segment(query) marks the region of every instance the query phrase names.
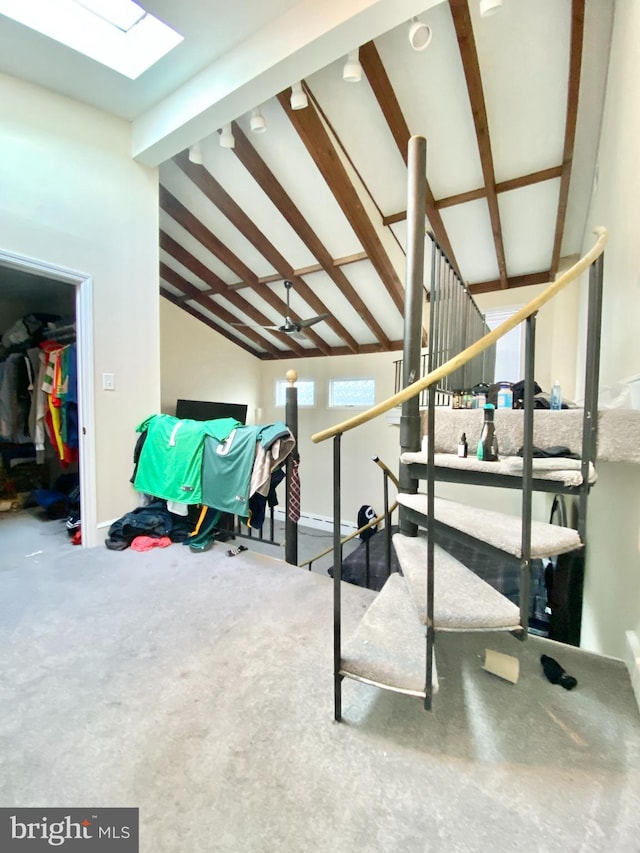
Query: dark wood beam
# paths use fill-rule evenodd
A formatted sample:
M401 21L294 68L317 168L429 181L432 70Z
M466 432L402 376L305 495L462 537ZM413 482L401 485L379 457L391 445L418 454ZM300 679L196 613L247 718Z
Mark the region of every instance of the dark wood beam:
M554 280L550 270L540 272L511 277L507 281L507 285L508 289L540 284L546 284ZM486 281L469 284L468 288L472 295L500 290L504 289L500 279L495 279Z
M494 168L487 117L480 70L471 19L467 0L449 0L452 15L464 71L475 127L482 169L500 279L502 288L507 288L507 274L502 231L498 203Z
M361 46L359 50L360 61L401 155L407 166L408 145L411 134L390 81L374 43L371 41ZM443 222L437 209L432 191L427 180L426 187L426 214L437 241L450 260L455 270L460 275L458 265Z
M333 144L312 103L306 109L294 111L290 106L288 92L282 92L277 96L279 101L346 217L369 258L371 263L387 289L399 312L404 313L404 289L384 248L341 161L337 156Z
M205 265L193 256L165 232L160 230L160 247L211 288L211 293L222 296L232 304L244 315L260 326L268 326L273 325L273 321L255 308L250 301L245 299L235 291L229 290L226 284ZM272 329L268 332L300 355L304 354L305 349L288 335ZM242 322L239 318L235 317L234 322Z
M173 297L174 304L187 308L186 301L190 300L198 303L228 325L238 322L237 317L207 296L164 262L160 262L160 278L180 291L182 295ZM279 354L280 350L262 336L255 329L247 328L242 333L245 338L252 341L261 349L275 356ZM241 344L240 340L234 337L233 334L213 323L216 330L233 342ZM259 354L252 350L254 355ZM204 319L204 315L199 315Z
M252 355L260 359L264 359L268 353L256 351L245 342L235 337L222 327L219 326L192 306L185 304L184 300L163 287L161 282L160 288L160 292L163 297L176 306L230 341Z
M359 262L368 259L366 252L361 252L338 258L332 260L332 267L340 267ZM303 276L326 271L323 265L319 263L293 270L293 276ZM260 276L258 280L260 284L265 284L277 282L282 280L282 276L278 274L267 276ZM248 286L243 282L234 282L228 286L238 289Z
M504 181L496 184L496 192L501 193L529 186L538 183L562 177L562 166L557 166ZM440 199L435 202L438 209L459 205L486 197L486 189L483 187ZM383 217L383 224L390 225L406 219L406 210Z
M572 0L571 23L571 35L566 117L562 169L558 207L551 266L553 277L557 273L565 224L569 189L570 185L579 99L584 29L584 14L585 4L584 0Z
M511 191L561 177L562 171L562 166L556 166L505 181L496 184L496 192L501 193Z
M340 267L335 267L332 257L300 211L274 175L257 153L238 126L234 124L234 137L236 141L234 149L234 153L257 182L301 240L319 262L322 268L349 301L379 341L386 345L388 338L368 307L357 292Z
M296 290L308 303L317 314L328 313L326 307L304 280L296 275L294 269L204 166L191 163L185 151L173 159L184 173L201 191L229 220L234 226L269 262L278 272L279 277L293 281ZM357 342L334 317L329 316L326 321L336 334L344 340L353 352L357 352ZM310 327L306 332L307 337L322 351L329 355L331 347ZM252 286L256 293L270 301L273 297L272 291L258 281ZM286 303L282 303L281 313L286 314ZM294 316L294 322L301 318Z
M257 285L258 281L256 274L245 264L194 215L183 205L161 184L159 188L159 202L161 210L165 211L169 216L177 222L241 279L251 285Z

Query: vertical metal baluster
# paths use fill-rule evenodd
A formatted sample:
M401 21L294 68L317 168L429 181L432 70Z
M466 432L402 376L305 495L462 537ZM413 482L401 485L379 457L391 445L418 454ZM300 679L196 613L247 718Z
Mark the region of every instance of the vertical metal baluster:
M336 721L340 721L342 717L341 686L342 678L340 674L341 662L341 592L342 554L340 520L341 514L341 501L340 497L341 483L340 456L341 434L334 436L333 449L333 601L334 639L334 716Z
M524 425L523 448L522 513L521 555L520 576L520 622L522 630L521 638L526 639L528 629L530 601L531 541L532 492L532 464L534 413L534 374L536 313L526 319L525 360Z
M435 441L431 439L428 446L427 507L427 577L426 604L426 625L425 648L426 659L425 676L425 695L424 706L426 710L431 710L432 701L433 661L435 636L433 615L434 607L434 576L435 572L434 563L435 509L434 447ZM432 385L429 389L429 396L428 419L430 436L435 436L435 390Z
M602 255L590 266L589 274L588 311L587 328L583 425L582 460L581 464L582 484L580 491L579 502L578 532L582 542L586 545L586 518L590 464L596 456L598 420L598 390L600 359L600 349L604 255Z

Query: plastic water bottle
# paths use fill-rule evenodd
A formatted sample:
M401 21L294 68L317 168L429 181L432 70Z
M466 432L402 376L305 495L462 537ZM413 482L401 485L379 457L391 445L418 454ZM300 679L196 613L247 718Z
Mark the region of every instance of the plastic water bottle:
M510 409L513 408L513 393L509 384L505 383L500 383L500 385L497 396L497 408L506 408Z
M550 397L550 409L554 411L558 411L562 409L562 395L560 382L557 378L551 390Z

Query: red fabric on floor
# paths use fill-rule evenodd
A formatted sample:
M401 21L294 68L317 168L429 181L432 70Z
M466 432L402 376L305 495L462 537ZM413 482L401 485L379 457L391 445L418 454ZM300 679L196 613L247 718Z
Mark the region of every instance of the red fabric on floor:
M138 536L132 540L130 547L134 550L142 552L148 551L156 547L167 547L173 543L169 537L162 537L156 538L148 536Z

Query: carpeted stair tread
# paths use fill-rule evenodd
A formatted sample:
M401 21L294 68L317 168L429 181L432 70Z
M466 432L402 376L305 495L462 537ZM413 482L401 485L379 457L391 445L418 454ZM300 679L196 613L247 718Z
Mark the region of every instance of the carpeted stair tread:
M441 498L435 498L435 516L438 522L460 531L507 553L517 557L521 557L521 521L519 517L475 507ZM537 559L562 554L583 547L577 532L571 529L532 520L531 529L531 557ZM397 495L399 503L424 517L426 524L427 508L427 495L422 493L414 494L401 494Z
M399 573L392 573L361 621L354 635L343 645L340 674L399 692L424 697L426 652L425 628L421 623L405 580ZM434 659L433 676L433 693L438 687Z
M437 630L464 631L478 631L513 630L519 627L519 611L518 607L439 546L434 543L434 625ZM426 624L427 541L425 536L410 537L397 533L393 538L394 547L403 573L422 622Z
M522 479L523 459L518 456L506 456L495 462L484 462L471 455L463 459L452 453L434 453L434 464L436 468L453 469L466 473L507 476ZM533 480L550 480L568 487L576 487L582 484L581 461L564 457L554 458L533 458ZM401 454L401 463L425 467L428 463L428 456L427 452L405 452ZM589 482L593 484L598 479L594 466L590 462L589 473ZM426 474L418 474L422 478L426 478Z

